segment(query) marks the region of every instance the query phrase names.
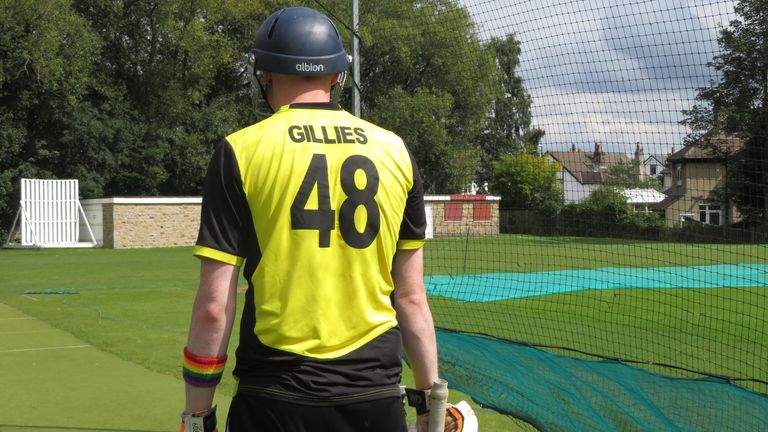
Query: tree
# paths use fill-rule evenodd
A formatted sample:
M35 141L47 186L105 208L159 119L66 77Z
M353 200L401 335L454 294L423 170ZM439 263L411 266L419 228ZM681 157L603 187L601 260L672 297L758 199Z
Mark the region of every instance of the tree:
M259 119L247 82L246 61L256 28L273 10L302 2L269 0L245 3L233 0L155 0L124 2L109 0L42 0L31 2L0 0L0 230L8 227L17 207L19 177L79 178L83 198L121 195L198 194L211 148L225 135ZM402 135L418 161L427 189L436 192L460 192L475 173L481 157L491 160L480 146L492 117L498 130L516 130L515 139L534 144L542 132L527 128L529 99L514 76L519 48L512 37L484 47L468 12L455 0L395 0L384 2L361 2L362 115ZM350 43L349 1L331 0L317 5L337 22L346 42Z
M477 143L498 87L492 52L484 48L478 39L469 13L454 0L393 0L384 2L362 2L360 12L362 104L363 116L399 134L411 149L422 171L426 189L435 192L456 192L462 190L474 173L479 155Z
M245 54L251 46L256 27L267 14L260 6L251 2L200 0L190 2L181 0L129 2L117 2L105 0L81 0L75 3L77 10L89 20L104 42L104 49L101 54L104 78L134 111L131 121L141 138L124 143L115 143L116 175L108 184L108 194L196 194L200 192L207 162L213 146L227 134L255 120L250 99L245 87Z
M564 205L559 215L560 224L570 230L575 229L580 235L591 236L601 233L610 233L622 223L631 212L626 197L615 188L610 186L602 185L581 202Z
M683 113L688 117L682 122L693 130L686 144L707 146L716 141L708 139L721 133L745 136L744 148L736 154L728 155L726 191L719 191L720 196L731 197L748 224L768 224L768 0L740 0L734 8L738 17L722 30L718 39L722 51L710 63L720 74L720 80L698 91L697 100L704 102ZM717 154L723 150L712 146L711 151Z
M664 226L664 221L661 215L655 212L635 211L628 203L627 197L621 193L620 188L611 185L603 184L580 203L569 204L564 207L561 213L561 223L574 227L585 229L592 233L606 233L626 235L627 229L642 236L642 233L634 230L659 229Z
M214 144L228 133L255 120L250 96L245 84L245 56L256 27L266 15L259 4L226 0L116 2L111 0L44 0L29 2L0 0L0 230L9 227L17 205L19 178L23 176L50 178L78 178L83 198L117 195L200 194L204 169Z
M538 145L544 134L543 130L531 127L532 118L530 110L531 98L524 86L523 79L515 73L519 64L520 46L514 35L510 34L503 38L493 38L486 46L491 52L495 58L499 89L493 104L493 108L487 120L487 126L480 139L481 161L478 171L478 175L481 180L490 180L493 172L493 165L502 155L521 151L536 154L538 150Z
M460 190L466 182L467 176L449 176L448 173L454 172L453 166L462 160L458 155L460 148L452 148L453 143L449 131L440 119L449 116L452 103L451 96L442 91L426 89L410 94L401 89L397 89L389 94L388 98L379 101L375 115L386 119L387 127L397 132L410 147L420 169L425 189L452 190ZM467 159L471 165L476 159L471 153ZM468 169L464 169L464 173L472 172L474 164Z
M620 161L617 163L608 167L606 179L603 184L619 189L651 189L660 190L664 187L661 179L655 177L645 178L641 178L640 174L641 170L641 162L635 159L629 162Z
M615 225L622 221L626 216L631 211L626 198L620 191L613 187L602 185L586 197L580 204L584 211L592 215L591 220L600 225Z
M557 176L560 171L560 166L543 157L524 152L502 155L499 161L494 163L493 189L499 192L502 198L501 206L506 209L519 209L546 210L553 212L562 205L562 190Z
M19 192L18 187L20 177L56 178L68 176L72 169L69 157L76 157L71 149L61 145L61 137L82 119L78 108L85 102L88 91L96 85L94 66L101 46L99 39L90 29L87 21L73 12L67 0L51 0L28 2L0 0L0 232L5 242L5 231L9 228L18 207ZM99 171L83 170L83 181L86 185L98 182ZM95 150L82 155L85 164L109 155Z

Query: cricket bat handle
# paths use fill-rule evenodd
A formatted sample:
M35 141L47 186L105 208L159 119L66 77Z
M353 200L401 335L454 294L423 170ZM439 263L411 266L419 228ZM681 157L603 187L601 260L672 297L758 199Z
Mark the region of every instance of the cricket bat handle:
M434 383L430 391L429 404L430 408L429 421L429 432L443 432L445 425L445 418L447 406L448 394L449 393L447 380L442 379L438 379Z

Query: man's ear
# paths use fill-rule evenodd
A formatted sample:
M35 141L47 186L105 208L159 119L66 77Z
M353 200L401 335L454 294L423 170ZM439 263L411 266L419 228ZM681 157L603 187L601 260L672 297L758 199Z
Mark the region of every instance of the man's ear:
M333 75L331 82L331 87L336 86L334 85L340 84L340 80L341 74L339 73L337 73Z
M271 84L272 82L272 73L267 71L264 71L262 74L262 78L263 78L265 83L267 84Z

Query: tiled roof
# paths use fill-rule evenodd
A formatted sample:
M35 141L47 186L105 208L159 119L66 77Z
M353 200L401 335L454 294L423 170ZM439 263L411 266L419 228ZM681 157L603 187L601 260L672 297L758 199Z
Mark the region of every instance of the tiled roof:
M680 196L667 196L665 199L660 202L651 205L652 208L661 209L665 209L672 205L674 203L684 197Z
M599 184L603 182L604 176L602 172L583 171L579 173L580 175L580 182L583 184Z
M551 157L561 163L564 169L566 170L582 184L597 184L602 183L605 179L605 173L609 167L622 163L627 164L631 163L631 159L623 153L601 152L599 162L595 158L595 152L575 151L566 151L562 152L547 152Z
M655 204L652 207L660 209L665 209L671 205L685 196L685 189L680 186L674 186L662 192L667 196L662 201Z
M673 186L663 191L664 194L668 196L683 196L685 195L685 191L684 187L680 186Z
M743 146L744 140L740 137L720 135L704 138L695 144L687 146L667 157L667 161L677 161L695 159L719 159L738 152Z

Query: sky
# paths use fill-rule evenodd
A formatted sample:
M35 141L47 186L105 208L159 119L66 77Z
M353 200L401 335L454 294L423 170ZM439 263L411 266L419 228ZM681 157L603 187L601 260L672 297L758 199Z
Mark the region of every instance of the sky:
M479 37L483 40L514 33L522 46L519 71L532 98L533 124L545 130L543 150L568 150L574 143L579 150L593 150L595 142L600 142L604 150L632 154L637 142L642 145L645 154L664 154L681 147L688 130L678 122L684 118L682 111L692 107L698 89L717 79L717 72L706 64L720 51L717 41L719 30L736 17L733 9L736 1L728 0L459 0L469 11L476 23Z

